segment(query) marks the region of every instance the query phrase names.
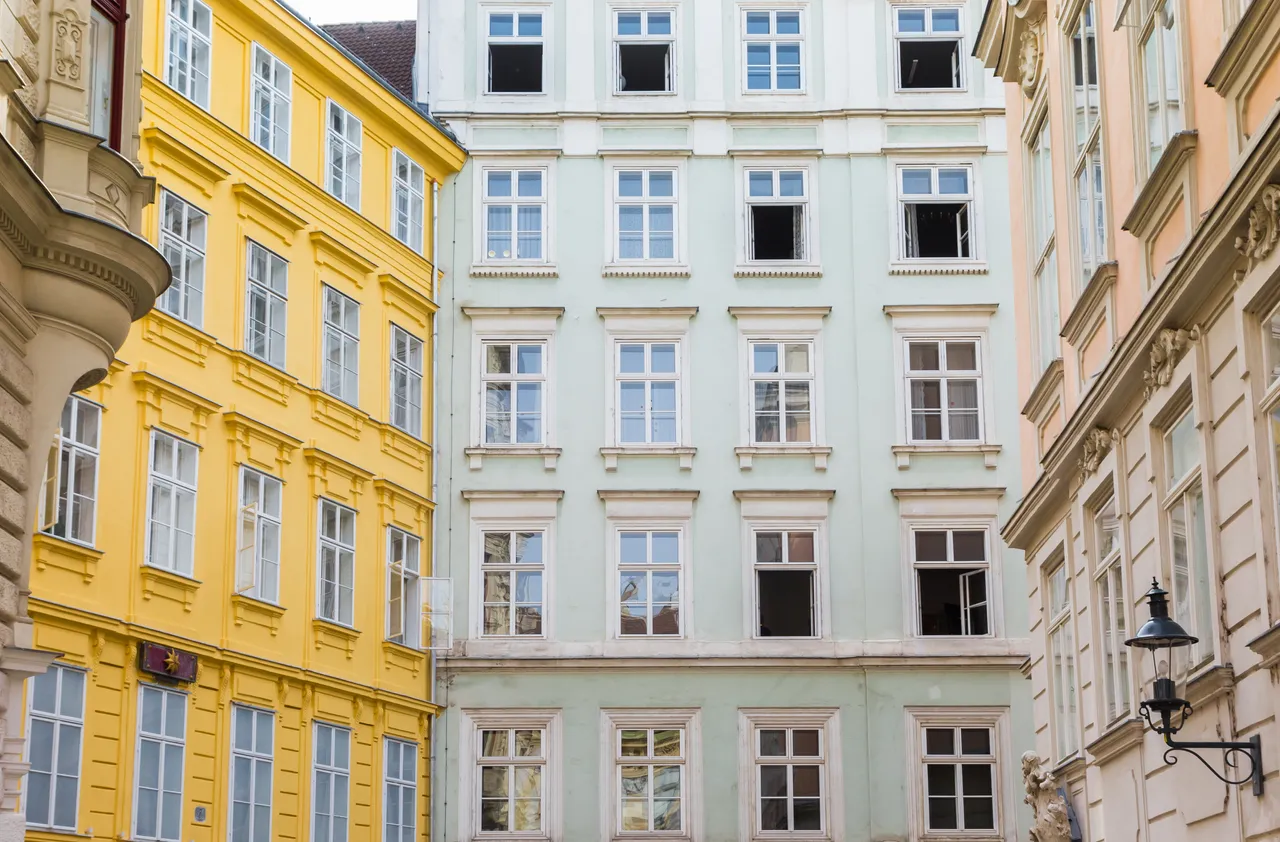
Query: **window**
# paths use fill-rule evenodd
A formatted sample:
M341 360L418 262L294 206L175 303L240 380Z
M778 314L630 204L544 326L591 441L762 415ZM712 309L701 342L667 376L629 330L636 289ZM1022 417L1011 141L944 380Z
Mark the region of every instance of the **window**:
M354 565L355 561L355 511L326 499L320 499L320 511L318 615L321 619L347 626L353 626Z
M231 809L229 842L263 842L271 838L271 829L274 755L273 751L275 717L273 712L240 705L233 705L233 727L230 793Z
M388 527L387 532L389 586L387 636L389 640L413 648L419 647L422 602L420 594L420 580L421 574L420 557L421 539L394 527Z
M324 341L323 388L325 392L354 406L358 404L359 313L361 307L355 300L328 286L324 286Z
M498 94L539 94L543 92L544 58L543 12L489 12L488 17L488 92Z
M160 248L172 269L172 283L157 301L157 307L167 313L198 327L202 325L207 215L167 190L161 190Z
M422 167L396 148L393 154L393 236L420 255L424 248L425 186L425 174Z
M422 427L423 341L392 324L391 333L392 354L391 359L391 425L415 437L422 437Z
M939 166L925 167L905 166L898 169L898 184L902 223L900 246L902 259L971 259L975 256L971 237L972 225L971 220L973 199L972 170L970 166Z
M997 771L994 727L924 727L922 740L926 827L926 833L945 833L949 831L997 831L996 793Z
M1088 0L1071 30L1075 139L1074 184L1078 209L1075 223L1078 229L1081 263L1078 290L1082 290L1108 255L1108 228L1106 218L1106 189L1102 156L1101 99L1098 53L1098 19L1094 0Z
M752 261L805 261L809 259L808 238L808 215L809 207L806 169L790 170L747 170L747 229L748 259Z
M514 343L486 342L482 344L484 360L482 387L484 439L485 445L541 445L544 441L544 390L546 379L546 344L542 342Z
M918 528L911 531L911 549L917 587L919 634L925 636L983 636L991 633L988 570L989 566L987 533L985 529L964 528L946 529Z
M78 830L78 810L84 726L85 672L55 664L46 673L31 678L28 701L28 760L30 768L23 786L23 806L28 826L74 832Z
M620 94L649 93L669 93L674 91L673 51L674 45L672 24L673 14L669 11L647 11L636 10L615 12L616 92Z
M617 342L616 349L618 404L618 441L620 445L672 445L679 441L679 342Z
M1195 409L1191 406L1164 433L1166 488L1164 507L1172 549L1172 590L1174 619L1199 640L1198 644L1175 652L1174 674L1186 672L1212 656L1215 619L1211 594L1205 502L1201 479L1199 432Z
M1078 750L1077 716L1076 655L1072 628L1068 576L1065 561L1048 575L1049 639L1053 721L1058 760L1064 760Z
M111 148L119 151L121 143L122 117L121 105L124 76L123 56L125 45L126 0L94 0L90 10L89 33L89 76L86 86L89 93L89 115L90 131L104 139Z
M247 241L247 299L246 350L253 356L281 370L286 368L287 285L288 264L283 258L253 241Z
M417 763L418 745L412 743L390 738L384 740L385 762L385 791L383 812L385 829L382 842L415 842L418 807L417 788Z
M60 538L88 545L94 544L101 407L72 395L64 404L57 439L56 451L50 455L50 468L40 519L43 531Z
M676 255L676 171L669 169L616 170L615 219L617 236L616 253L618 261L674 260Z
M545 259L546 210L547 204L546 169L526 170L483 170L484 188L484 238L486 260L503 260L541 261Z
M957 7L895 7L894 12L894 32L897 55L897 89L901 91L938 90L958 90L964 87L962 68L967 57L963 44L961 9Z
M292 72L290 68L258 44L253 44L253 77L251 131L251 140L277 158L287 163L290 156L290 137Z
M933 339L911 338L906 340L906 370L909 418L909 440L913 443L953 443L981 441L983 433L981 402L982 392L982 379L979 342L975 339Z
M487 531L482 534L482 636L491 637L516 636L541 636L544 632L544 579L545 567L544 546L546 533L539 531Z
M763 92L802 92L804 87L803 59L802 54L804 39L800 10L744 10L743 28L746 91L754 93Z
M278 602L282 515L282 484L280 480L247 468L242 468L240 482L239 535L237 549L236 592L273 604Z
M187 576L193 576L195 519L196 515L198 450L195 445L169 435L153 430L151 438L148 502L147 564Z
M1177 0L1139 0L1142 17L1138 36L1139 40L1146 120L1145 130L1148 153L1148 171L1154 169L1171 137L1183 129L1180 56L1180 34L1177 17Z
M1127 634L1127 626L1121 557L1121 543L1120 526L1115 497L1111 497L1094 512L1092 520L1096 558L1096 583L1102 635L1103 682L1107 721L1112 722L1129 712L1129 675L1128 648L1124 644Z
M1034 137L1029 148L1030 190L1030 206L1033 236L1031 255L1036 294L1039 367L1043 370L1060 355L1059 287L1056 266L1056 244L1053 199L1053 177L1050 142L1049 121L1046 115Z
M681 576L681 533L677 531L642 531L628 530L618 532L619 550L620 635L624 637L635 636L679 636L681 632L680 620L681 606L680 580Z
M686 760L685 731L681 727L665 728L614 728L615 763L617 787L618 833L639 833L684 832L683 811L685 800Z
M360 209L362 146L362 122L331 99L328 103L327 177L327 191L337 199L356 211Z
M479 744L478 759L480 784L478 810L480 831L504 833L539 832L543 830L543 805L544 781L547 766L545 728L483 728L478 733Z
M140 686L137 763L135 772L134 839L167 842L180 842L183 820L183 794L185 739L186 694L146 684Z
M790 637L807 638L818 637L816 533L812 530L755 531L752 535L757 616L756 637Z
M756 727L753 732L754 760L756 780L756 828L759 832L778 831L825 830L827 822L824 806L826 782L824 733L821 728Z
M212 13L210 7L199 0L168 0L168 22L166 73L166 83L202 108L208 109L210 84L210 58L212 31Z
M351 733L349 729L316 721L314 728L312 801L312 839L336 842L347 839L350 777L350 745Z
M808 444L813 442L813 342L789 342L750 341L750 375L753 411L751 415L752 441L758 443Z

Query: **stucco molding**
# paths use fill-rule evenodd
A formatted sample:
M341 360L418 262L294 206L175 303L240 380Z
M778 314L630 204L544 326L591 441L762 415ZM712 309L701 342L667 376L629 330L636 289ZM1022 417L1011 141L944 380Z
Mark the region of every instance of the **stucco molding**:
M1033 816L1033 823L1029 833L1032 842L1070 842L1071 836L1067 805L1058 792L1059 786L1053 774L1048 771L1041 771L1044 762L1033 750L1023 754L1021 761L1022 774L1025 792L1024 803L1030 806Z
M350 281L358 288L363 288L367 276L377 268L377 264L346 244L324 231L313 230L309 236L317 266L327 268Z
M1144 392L1144 400L1148 400L1155 391L1168 385L1171 381L1177 364L1191 343L1199 340L1201 333L1199 326L1194 326L1189 329L1173 328L1165 328L1159 331L1150 347L1147 369L1143 372Z
M1108 261L1098 265L1063 324L1060 334L1070 345L1077 346L1082 338L1085 330L1096 323L1097 317L1105 311L1112 290L1118 277L1118 262Z
M1142 745L1145 727L1145 723L1142 719L1130 718L1114 724L1099 738L1084 747L1086 751L1096 764L1104 764L1109 762L1132 748Z
M1267 258L1275 248L1280 239L1280 185L1268 184L1250 207L1248 213L1245 233L1235 239L1234 246L1237 251L1250 261L1251 266Z
M1280 624L1276 624L1265 632L1251 640L1247 644L1248 648L1257 654L1261 659L1260 667L1269 668L1280 666Z
M1060 398L1063 376L1063 362L1061 357L1057 357L1045 369L1037 381L1021 411L1022 416L1034 422L1042 421L1044 411L1053 406L1053 399Z
M682 264L649 266L611 263L602 267L601 276L605 278L686 278L691 277L692 273L691 267Z
M1029 21L1019 34L1018 53L1018 82L1024 95L1029 98L1034 96L1040 84L1044 62L1044 48L1045 16L1040 14L1036 19Z
M1250 71L1260 70L1268 52L1265 43L1268 26L1274 22L1277 11L1277 0L1253 0L1227 38L1225 45L1205 79L1205 84L1225 97L1246 86L1240 83L1250 76Z
M1164 216L1162 212L1168 208L1175 189L1187 182L1188 162L1198 146L1198 132L1194 130L1184 130L1173 135L1142 187L1122 225L1122 229L1141 239L1146 239Z
M88 23L73 6L52 12L52 17L54 44L54 55L52 65L53 79L69 87L79 90L84 90L83 75L83 61Z
M341 458L316 447L305 447L303 451L312 485L312 496L329 498L358 509L359 500L366 486L374 477L373 473Z
M168 170L196 188L207 198L211 198L215 186L230 176L230 171L196 151L161 127L150 126L142 129L141 136L151 164L160 169Z
M1120 438L1119 430L1110 430L1099 427L1094 427L1086 434L1082 447L1082 454L1077 464L1082 478L1092 476L1098 469L1103 460Z
M233 196L237 199L237 214L242 219L249 219L261 225L277 237L286 248L292 245L294 235L306 227L307 221L296 213L261 190L246 182L236 182L231 188Z

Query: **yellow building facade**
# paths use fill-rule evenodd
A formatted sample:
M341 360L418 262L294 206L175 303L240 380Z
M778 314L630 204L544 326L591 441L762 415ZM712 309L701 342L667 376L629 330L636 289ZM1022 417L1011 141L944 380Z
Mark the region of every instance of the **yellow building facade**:
M105 379L68 401L51 458L33 551L29 606L36 648L64 653L27 692L28 775L21 795L30 839L64 839L66 833L141 840L418 839L428 828L431 655L422 610L431 585L433 300L439 279L432 266L433 186L461 166L465 152L405 98L321 33L272 0L146 0L143 14L141 162L158 183L157 201L145 212L145 236L170 259L175 281L153 312L137 323Z

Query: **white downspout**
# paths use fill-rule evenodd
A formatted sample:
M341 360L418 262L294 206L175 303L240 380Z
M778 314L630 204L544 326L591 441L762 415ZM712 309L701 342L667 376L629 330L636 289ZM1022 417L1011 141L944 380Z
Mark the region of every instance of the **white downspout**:
M438 503L439 443L439 407L437 399L439 392L438 375L439 315L438 310L432 317L431 350L432 393L431 397L432 417L431 444L431 485L430 498L433 503ZM439 257L439 181L432 179L432 278L431 289L432 301L438 303L439 295L440 275L438 267ZM436 517L433 511L429 537L432 556L432 577L437 575L438 561L436 554ZM430 660L428 701L435 702L436 662L436 653L432 651Z

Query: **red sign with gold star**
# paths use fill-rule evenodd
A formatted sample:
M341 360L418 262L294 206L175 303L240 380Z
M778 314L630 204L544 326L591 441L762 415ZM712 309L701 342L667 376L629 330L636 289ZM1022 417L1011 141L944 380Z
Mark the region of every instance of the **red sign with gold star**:
M176 681L191 682L195 680L197 668L197 656L193 653L160 644L143 642L140 646L139 657L139 669L146 673Z

